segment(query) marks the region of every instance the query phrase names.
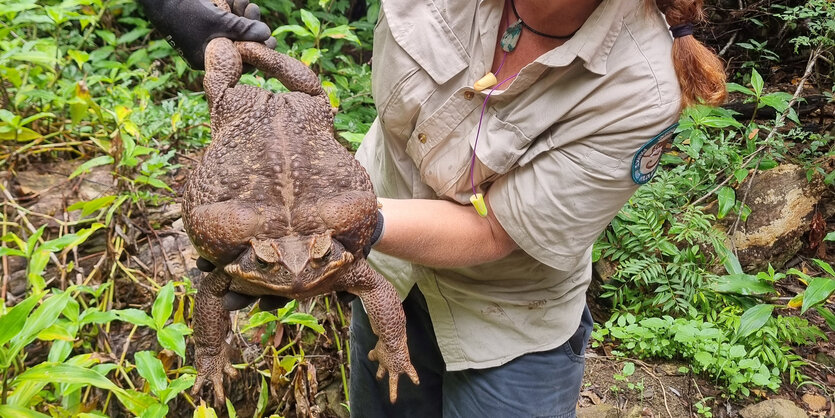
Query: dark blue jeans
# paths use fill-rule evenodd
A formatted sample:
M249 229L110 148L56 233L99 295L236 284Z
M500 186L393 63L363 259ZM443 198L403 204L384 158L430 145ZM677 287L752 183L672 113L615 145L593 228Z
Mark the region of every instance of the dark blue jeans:
M358 300L354 300L351 328L351 368L349 389L351 416L356 418L411 417L431 418L436 417L497 417L574 417L582 381L584 365L584 351L592 330L592 317L586 307L579 328L567 343L552 350L526 354L498 367L447 372L444 365L423 296L415 286L403 304L407 320L407 334L411 360L419 375L420 385L414 386L405 375L401 376L398 385L398 402L393 405L389 403L387 377L378 382L375 377L377 363L368 360L367 354L375 346L377 338L372 332L367 316ZM497 344L513 344L512 341L497 341Z

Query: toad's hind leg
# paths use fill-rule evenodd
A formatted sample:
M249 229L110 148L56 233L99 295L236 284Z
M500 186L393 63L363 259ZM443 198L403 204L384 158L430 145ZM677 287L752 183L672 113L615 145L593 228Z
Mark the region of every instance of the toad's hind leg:
M419 384L419 379L416 371L411 363L406 338L406 321L401 302L393 286L381 275L372 269L365 259L359 259L353 264L352 268L341 277L341 283L346 285L345 289L361 298L373 331L379 338L375 347L368 355L370 360L379 362L377 378L381 379L388 373L390 402L395 403L397 398L398 380L401 374L406 374L415 385Z

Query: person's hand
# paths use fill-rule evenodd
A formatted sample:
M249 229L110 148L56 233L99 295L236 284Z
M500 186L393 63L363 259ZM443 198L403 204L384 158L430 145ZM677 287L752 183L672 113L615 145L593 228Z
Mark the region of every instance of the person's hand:
M266 24L260 21L260 10L257 5L251 3L247 0L225 0L233 12L227 12L216 6L209 0L138 0L144 7L147 16L157 29L165 35L168 41L194 69L202 70L204 66L204 50L210 40L219 37L225 37L235 41L243 41L264 42L269 48L275 48L276 40L271 37L271 30Z
M229 291L222 298L223 307L228 311L233 311L242 309L252 304L258 297L246 295L231 291ZM282 307L291 300L285 297L268 295L260 297L259 308L262 311L271 311ZM204 272L212 272L216 267L212 262L202 257L198 257L196 264L198 269Z

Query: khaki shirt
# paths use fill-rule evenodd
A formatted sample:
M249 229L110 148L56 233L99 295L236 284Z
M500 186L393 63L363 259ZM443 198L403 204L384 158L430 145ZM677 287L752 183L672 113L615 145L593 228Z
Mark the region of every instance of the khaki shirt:
M475 182L481 190L487 190L494 215L520 248L504 259L468 268L436 269L413 264L372 251L371 264L391 281L403 298L415 283L424 294L447 370L495 367L526 353L559 347L577 330L591 274L591 245L639 185L632 180L631 169L637 150L679 118L680 92L671 61L672 40L662 15L646 11L641 0L604 0L572 39L528 64L503 91L493 92L486 109L476 150ZM476 93L472 84L490 71L504 1L384 0L375 34L372 85L378 115L356 155L368 170L380 197L449 199L469 206L471 160L481 108L487 90ZM521 36L536 36L525 30Z

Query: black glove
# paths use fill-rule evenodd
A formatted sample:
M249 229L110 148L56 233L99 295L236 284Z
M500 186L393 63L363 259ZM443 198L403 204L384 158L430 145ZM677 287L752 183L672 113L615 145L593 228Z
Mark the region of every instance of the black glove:
M225 309L229 311L240 310L252 304L258 297L240 294L236 292L230 291L223 295L222 303ZM282 307L291 300L285 297L268 295L260 298L259 307L262 311L271 311ZM212 262L202 257L198 257L196 264L198 269L204 272L212 272L216 267Z
M256 4L250 4L248 0L227 0L235 14L224 11L217 7L209 0L138 0L144 7L146 15L156 28L166 36L166 40L183 56L192 68L200 70L204 69L204 50L210 40L219 37L225 37L235 41L245 41L264 42L271 48L275 48L275 40L271 36L271 30L266 24L260 21L260 10Z

